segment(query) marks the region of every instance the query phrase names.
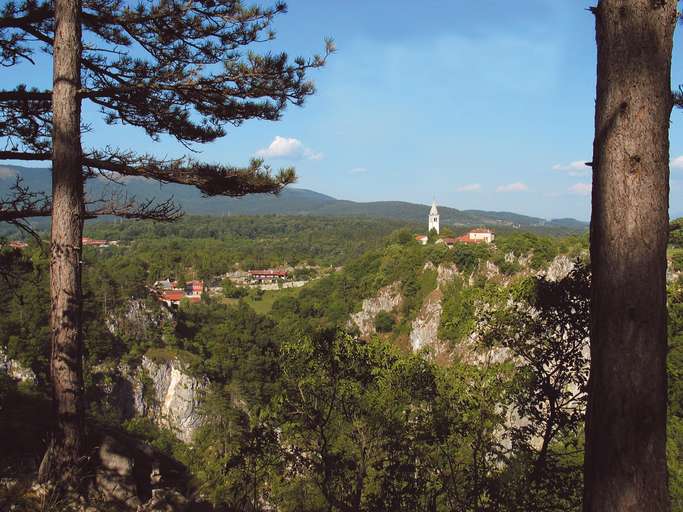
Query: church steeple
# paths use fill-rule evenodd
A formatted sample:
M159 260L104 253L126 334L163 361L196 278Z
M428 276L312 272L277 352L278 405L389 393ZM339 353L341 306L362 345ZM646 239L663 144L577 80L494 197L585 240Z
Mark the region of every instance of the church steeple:
M428 224L428 231L430 234L433 228L439 235L440 225L439 227L440 222L440 218L435 200L433 203L429 213Z

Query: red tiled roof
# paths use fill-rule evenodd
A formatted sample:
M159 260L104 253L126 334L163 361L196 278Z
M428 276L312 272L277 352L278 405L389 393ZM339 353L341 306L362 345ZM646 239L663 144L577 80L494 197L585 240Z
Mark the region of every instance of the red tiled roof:
M469 239L469 234L466 234L456 238L456 241L460 243L468 243L472 244L472 243L476 244L481 242L481 240L474 240L470 238Z
M415 235L415 240L421 240L428 239L428 236L424 235Z
M170 290L168 291L164 291L161 295L162 300L174 301L179 301L186 297L186 293L182 290Z
M108 244L108 241L104 240L100 240L92 239L87 237L83 237L82 240L82 244L88 246L93 246L104 245Z
M476 228L471 230L470 229L470 233L492 233L494 232L490 229L486 228Z
M13 249L22 249L28 247L28 243L21 241L10 241L8 244L9 247Z

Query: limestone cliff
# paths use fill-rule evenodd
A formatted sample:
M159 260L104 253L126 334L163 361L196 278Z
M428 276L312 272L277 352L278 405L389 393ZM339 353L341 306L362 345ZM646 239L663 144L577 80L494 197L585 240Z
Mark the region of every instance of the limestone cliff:
M424 348L430 348L435 356L437 356L447 351L447 344L438 338L438 330L441 322L442 310L442 302L443 296L442 289L458 275L458 268L454 265L440 265L436 268L437 274L437 288L430 294L425 299L420 310L411 325L410 342L413 351L418 351ZM432 264L430 269L434 269Z
M93 369L93 379L104 400L125 418L131 418L136 416L148 418L160 427L166 428L173 432L179 440L189 443L198 427L202 425L202 419L200 403L208 382L190 375L183 364L177 358L169 357L164 358L143 356L138 366L120 365L114 368L108 367L101 367Z
M375 333L375 319L378 313L383 312L389 312L397 308L402 304L401 287L399 281L388 286L381 288L374 297L364 300L360 311L351 315L349 323L349 327L357 327L360 332L361 337L367 337Z
M159 425L167 427L174 432L179 439L185 442L190 442L195 431L202 423L202 417L200 411L200 402L206 387L207 383L189 375L177 359L171 359L163 361L155 361L147 357L143 357L141 367L152 385L152 400L146 399L144 395L140 402L145 409L138 412L154 419Z

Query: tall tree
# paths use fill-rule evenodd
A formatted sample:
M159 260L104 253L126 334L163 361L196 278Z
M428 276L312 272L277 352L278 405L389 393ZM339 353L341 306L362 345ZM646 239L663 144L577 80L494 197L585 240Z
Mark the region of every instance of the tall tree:
M237 126L248 119L278 120L289 102L299 106L314 90L306 71L322 66L333 47L329 41L324 55L290 61L285 53L259 55L251 50L253 44L274 39L270 24L276 15L286 12L286 4L278 2L271 8L244 5L238 0L156 0L133 5L123 0L27 0L6 3L0 14L0 65L9 66L24 62L35 63L34 53L39 50L53 56L53 89L45 92L19 84L15 90L0 91L0 140L4 141L0 159L52 161L52 197L30 191L18 180L13 196L0 201L0 220L21 224L27 217L51 215L51 378L58 425L41 468L41 477L70 474L83 452L81 277L80 272L83 220L106 213L132 218L175 219L180 211L169 202L135 201L120 194L95 198L84 198L84 182L87 178L133 176L197 186L205 195L242 195L255 192L274 193L295 180L294 169L285 169L274 175L257 159L246 168L202 164L189 159L162 160L113 147L81 149L81 134L87 126L81 118L81 103L86 100L97 106L108 124L122 123L142 128L153 140L166 133L187 147L221 138L228 123Z
M591 364L586 432L584 511L664 511L669 509L665 452L666 438L666 249L668 234L669 152L669 123L672 101L670 78L673 33L676 19L677 0L600 0L595 9L597 52L597 93L595 123L591 233L591 257L593 272L591 336Z

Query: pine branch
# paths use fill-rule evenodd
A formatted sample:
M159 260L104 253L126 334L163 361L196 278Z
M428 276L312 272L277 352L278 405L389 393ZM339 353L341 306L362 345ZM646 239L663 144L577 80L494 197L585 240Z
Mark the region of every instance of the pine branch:
M12 102L20 101L31 102L35 101L46 102L51 102L52 98L52 92L48 91L28 90L24 88L18 88L14 90L4 90L0 91L0 102L14 101Z
M252 193L278 193L286 186L296 181L296 174L292 168L281 169L277 174L273 175L269 166L264 165L262 160L255 159L245 168L204 164L186 158L167 160L160 160L147 155L136 155L131 152L124 152L108 149L104 151L93 151L84 156L83 164L89 174L93 175L100 171L112 172L125 176L143 177L163 182L191 185L195 186L208 196L221 195L237 197ZM52 156L48 152L38 153L7 151L0 151L0 160L50 161Z
M7 222L17 225L26 218L51 216L51 204L47 195L41 192L31 192L25 185L21 177L17 177L15 183L9 188L12 194L10 197L0 199L0 221Z
M0 151L0 160L12 160L35 161L50 161L52 158L52 154L49 152L44 152L36 153L38 152L20 151Z
M87 203L85 217L87 219L110 215L128 219L149 220L153 220L163 222L171 222L179 219L183 214L181 209L174 203L172 198L159 202L154 199L147 199L141 202L137 202L135 197L128 197L122 194L113 194L109 197L96 200ZM89 207L95 204L95 208Z
M307 59L297 58L291 63L286 54L274 55L241 54L238 49L256 42L273 40L274 34L267 30L274 16L286 12L286 5L280 2L270 9L248 8L233 0L193 0L181 2L150 2L131 9L126 5L108 0L84 1L83 27L116 47L116 51L85 48L82 55L83 77L83 97L100 106L107 122L129 124L143 128L153 139L166 132L184 144L209 142L225 135L224 125L238 126L247 119L278 120L289 102L299 106L314 92L314 86L306 77L306 71L324 66L328 56L335 51L332 41L327 41L324 54ZM53 29L48 2L32 9L30 1L13 10L14 18L0 17L0 24L20 30L45 44L48 54L53 46ZM150 59L133 58L128 55L135 48L143 49ZM31 98L49 100L47 92L36 93ZM23 99L6 91L5 96L8 100ZM216 64L222 64L223 71L216 71ZM201 116L201 122L192 121Z
M147 155L136 155L132 153L108 149L104 151L93 151L83 159L84 166L93 174L96 170L113 172L126 176L134 176L154 179L162 182L192 185L196 187L208 196L221 195L237 197L252 193L277 193L283 188L297 180L293 168L283 169L273 176L269 166L264 166L262 160L253 159L248 167L244 168L204 164L188 159L160 160Z

